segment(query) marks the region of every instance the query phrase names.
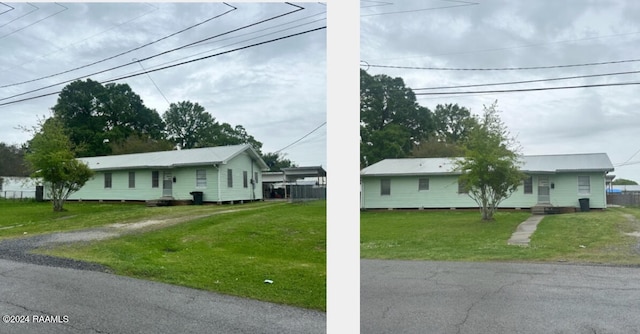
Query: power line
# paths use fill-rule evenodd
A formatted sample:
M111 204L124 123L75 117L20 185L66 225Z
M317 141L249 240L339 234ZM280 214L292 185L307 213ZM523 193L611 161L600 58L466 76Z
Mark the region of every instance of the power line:
M145 74L170 68L175 67L194 62L226 54L253 47L270 43L277 41L282 40L320 30L326 29L326 25L322 27L313 29L281 37L266 41L245 46L211 55L183 62L176 64L163 67L125 76L100 82L101 83L107 83L120 80ZM0 103L0 107L43 97L59 94L61 91L44 94L3 103Z
M362 17L376 16L387 15L401 14L418 12L423 11L428 11L442 9L460 7L468 6L479 5L479 3L473 2L453 0L440 0L443 1L458 3L464 3L460 5L445 6L439 7L435 7L420 9L415 9L399 11L391 12L375 13L371 14L359 15Z
M544 66L524 67L515 67L493 68L465 68L443 67L423 67L407 66L387 65L367 64L368 67L387 68L402 69L425 70L457 71L504 71L527 70L547 69L592 66L615 64L635 62L639 62L640 59L630 59L628 60L622 60L601 62L585 63L579 64L557 65Z
M323 126L326 125L326 121L324 122L314 129L297 140L290 144L272 153L278 153L290 147L298 142L302 140L313 133L319 129Z
M413 88L412 91L423 90L447 89L458 88L463 88L480 87L489 86L508 85L528 83L544 82L549 81L569 80L574 79L586 78L607 76L618 75L635 74L640 73L640 71L628 71L626 72L619 72L598 74L563 77L552 78L531 80L518 81L497 83L477 84L464 85L450 86L430 87L424 88Z
M625 83L615 83L601 84L583 85L571 86L549 87L518 89L493 90L483 91L473 91L451 92L444 92L422 93L415 93L416 96L421 95L444 95L467 94L474 94L497 93L506 93L523 92L534 91L557 90L566 89L587 88L617 86L638 85L640 82L627 82Z
M94 65L101 63L146 47L164 40L194 28L215 19L225 15L232 11L236 10L237 8L233 6L223 3L224 4L232 8L232 9L227 11L223 13L212 17L193 25L171 34L129 50L88 64L53 74L34 79L29 80L21 82L10 84L0 86L0 88L4 88L34 82L64 74L88 67Z
M27 28L45 20L49 18L57 15L67 10L68 10L68 8L58 3L55 2L53 3L57 5L64 8L64 9L55 13L45 17L30 24L18 29L11 32L2 36L0 36L0 39L11 35L15 33L23 30Z
M11 9L1 12L0 15L1 15L11 11L15 9L15 8L2 2L0 2L1 5L5 6L10 8Z
M50 56L70 47L81 43L104 33L111 30L136 20L158 10L159 8L148 3L144 4L151 7L154 9L132 18L128 20L121 23L115 25L107 29L93 35L77 41L71 43L61 48L58 48L58 50L39 57L39 58L43 58L46 56ZM31 60L22 63L19 65L10 65L9 67L5 67L2 71L6 71L8 68L12 68L18 66L20 66L31 63L35 60ZM1 86L0 88L7 87L13 85L18 85L22 83L9 84L11 85ZM36 79L36 81L41 79ZM26 82L31 82L30 80Z
M140 61L144 61L185 48L192 45L196 44L241 30L266 22L297 12L305 8L285 1L286 4L296 7L298 9L282 14L247 25L216 35L191 43L166 51L138 60ZM137 62L133 61L127 63L83 76L57 83L22 93L3 98L0 98L1 101L35 92L78 80L83 78L128 66Z
M157 68L169 64L174 63L181 60L190 58L198 55L208 53L220 49L228 47L245 42L257 39L275 34L307 25L320 21L324 20L324 18L319 19L304 23L291 27L279 30L261 35L241 41L229 44L211 49L193 54L166 62L150 67L151 68ZM219 40L222 41L235 38L234 36L230 38L223 39ZM251 34L255 34L255 32L250 33L241 35L242 36ZM127 74L139 73L140 72L134 71ZM202 44L208 44L207 42Z
M156 88L158 91L168 104L169 105L171 104L163 93L152 78L147 72L147 75L150 80ZM146 70L139 60L138 63L143 70L143 71L147 71ZM134 58L133 60L137 60L136 61L138 60Z
M630 157L624 162L616 166L622 166L630 164L633 164L628 162L639 153L640 153L640 149L637 150L639 151L637 151Z
M2 25L0 25L0 28L5 26L13 22L30 14L40 9L36 6L32 4L27 2L26 4L36 8L35 10L32 10L28 12L27 13L17 17L12 20L11 20L6 23Z

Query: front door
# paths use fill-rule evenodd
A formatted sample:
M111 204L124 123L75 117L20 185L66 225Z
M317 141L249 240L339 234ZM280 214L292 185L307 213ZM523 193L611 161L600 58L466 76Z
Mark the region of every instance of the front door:
M172 185L173 181L172 174L171 172L164 171L166 172L163 172L163 197L172 197Z
M550 177L541 175L542 176L538 176L538 203L550 203L550 195L549 178Z

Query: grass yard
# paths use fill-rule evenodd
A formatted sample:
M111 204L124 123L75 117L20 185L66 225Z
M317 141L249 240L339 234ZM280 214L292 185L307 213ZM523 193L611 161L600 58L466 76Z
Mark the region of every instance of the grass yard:
M559 261L564 262L622 264L636 265L640 264L639 238L625 235L625 232L640 231L640 224L630 222L622 213L631 213L640 219L640 209L611 209L603 211L545 216L531 239L530 247L508 246L507 241L518 225L529 217L528 212L498 212L494 223L484 223L480 221L480 213L473 211L401 211L361 212L361 258L466 261Z
M304 203L272 205L261 209L222 214L185 223L152 232L133 234L115 239L84 244L77 244L43 251L47 254L100 263L113 269L117 274L158 281L278 303L326 311L326 201L316 201ZM264 280L273 280L271 285Z
M198 215L221 210L228 210L230 206L184 206L162 207L147 207L143 204L137 203L107 203L85 202L66 202L65 206L66 212L53 212L51 203L47 202L23 201L8 200L0 199L0 239L4 238L21 237L26 234L30 235L88 228L114 223L123 223L152 218L168 218L188 214ZM244 203L242 207L271 205L266 202Z

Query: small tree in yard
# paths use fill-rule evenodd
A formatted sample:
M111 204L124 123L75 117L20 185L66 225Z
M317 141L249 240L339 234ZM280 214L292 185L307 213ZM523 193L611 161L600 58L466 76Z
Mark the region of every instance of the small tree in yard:
M469 196L479 205L483 221L493 221L493 216L501 202L509 197L517 188L524 178L524 174L519 169L519 156L515 140L511 137L504 124L500 119L499 112L496 108L497 102L494 102L490 107L484 106L484 113L478 121L478 125L473 128L464 144L465 157L455 162L462 174L459 181L465 184Z
M35 134L29 143L29 147L25 157L33 170L32 177L41 178L47 186L48 194L52 200L53 204L53 210L57 212L63 211L63 206L70 194L80 189L93 174L87 165L75 159L70 139L64 132L62 125L59 120L51 118L40 123L40 128L34 130Z

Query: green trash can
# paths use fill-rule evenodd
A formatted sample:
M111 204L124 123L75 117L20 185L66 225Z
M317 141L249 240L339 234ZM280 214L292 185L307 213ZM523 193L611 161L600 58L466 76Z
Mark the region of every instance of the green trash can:
M202 205L203 203L203 192L199 191L194 191L189 193L193 196L193 204L196 205Z
M579 201L581 212L589 212L590 209L589 198L580 198Z

